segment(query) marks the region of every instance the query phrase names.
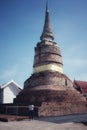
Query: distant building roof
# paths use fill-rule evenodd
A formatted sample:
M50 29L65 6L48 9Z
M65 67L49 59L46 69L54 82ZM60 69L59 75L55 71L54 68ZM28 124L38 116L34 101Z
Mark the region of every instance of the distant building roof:
M16 83L16 82L12 80L7 83L0 86L0 104L11 103L15 102L14 101L14 100L18 94L18 92L19 94L22 90L21 86Z
M21 86L17 84L14 80L12 80L7 83L0 86L1 89L3 89L8 86L8 85L13 84L19 89L22 90Z
M87 94L87 82L86 81L82 81L74 80L74 87L78 90L82 92L83 94Z

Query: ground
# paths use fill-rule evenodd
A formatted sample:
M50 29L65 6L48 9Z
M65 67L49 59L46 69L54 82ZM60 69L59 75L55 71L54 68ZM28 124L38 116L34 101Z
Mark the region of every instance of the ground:
M45 117L45 118L43 117L37 118L33 120L29 120L28 118L26 119L24 119L20 121L16 121L4 122L0 122L0 130L20 130L18 129L25 130L87 130L87 123L86 125L87 119L87 114L85 113L86 114L74 115L61 116L57 117Z
M0 130L20 130L18 129L23 130L87 130L87 126L84 125L79 123L68 123L58 124L50 122L40 121L35 120L31 121L22 121L16 122L18 121L10 122L5 123L7 122L0 122Z

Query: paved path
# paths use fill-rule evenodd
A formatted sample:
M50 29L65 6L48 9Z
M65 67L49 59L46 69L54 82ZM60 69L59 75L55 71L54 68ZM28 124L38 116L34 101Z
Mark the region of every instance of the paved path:
M78 123L82 122L80 123L85 122L87 123L87 113L84 114L76 114L72 115L60 116L56 116L52 117L54 116L50 117L46 117L38 118L38 120L42 121L46 121L56 123L66 123L73 122Z
M87 126L84 125L79 123L68 123L58 124L50 122L40 121L34 120L32 121L20 121L16 122L18 121L10 122L0 122L0 130L87 130Z

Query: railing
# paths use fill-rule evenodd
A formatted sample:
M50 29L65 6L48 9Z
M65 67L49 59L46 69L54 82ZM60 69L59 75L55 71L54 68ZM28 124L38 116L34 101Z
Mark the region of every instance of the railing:
M42 114L47 114L45 112L49 111L47 112L49 113L50 111L50 115L52 111L53 112L55 116L56 113L60 115L62 114L63 115L64 114L83 113L87 111L85 110L86 108L85 109L81 108L80 109L80 105L79 103L77 107L77 105L75 106L70 106L72 105L66 106L68 105L60 106L56 106L54 103L53 107L50 105L51 106L44 104L41 106L43 107L35 106L34 113L35 113L35 117L38 117L38 114L40 116ZM0 106L0 114L12 115L21 116L28 116L29 114L29 106L21 106L15 105L17 106L9 105L4 105Z
M13 106L7 105L4 105L0 106L0 113L2 114L11 115L15 115L20 116L20 115L24 116L28 116L29 114L29 106ZM36 117L38 116L38 108L36 105L34 108L34 112Z
M20 115L20 108L22 111L23 109L25 110L26 108L28 112L28 106L5 106L5 113L7 115L7 114ZM27 112L27 113L29 113ZM27 115L25 114L25 115Z

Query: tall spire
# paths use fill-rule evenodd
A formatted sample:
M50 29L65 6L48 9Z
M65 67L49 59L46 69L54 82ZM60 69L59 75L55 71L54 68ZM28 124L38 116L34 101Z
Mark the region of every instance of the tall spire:
M42 34L40 38L42 40L46 40L50 41L54 40L54 38L51 28L50 23L49 12L48 5L48 1L46 1L46 8L45 21L43 30Z
M48 7L48 1L46 1L46 12L49 12Z

